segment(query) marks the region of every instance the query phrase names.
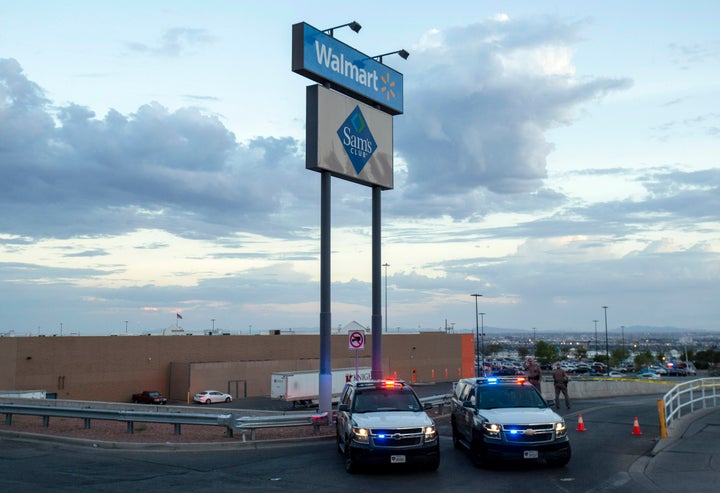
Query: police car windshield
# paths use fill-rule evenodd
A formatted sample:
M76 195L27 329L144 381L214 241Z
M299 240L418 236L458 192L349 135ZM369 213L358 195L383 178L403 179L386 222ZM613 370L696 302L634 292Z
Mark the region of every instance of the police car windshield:
M423 410L415 396L411 391L403 389L376 389L365 389L357 392L354 401L354 412L359 413L397 411L408 411L417 412Z
M498 386L488 385L490 386L479 388L478 396L476 406L479 409L512 408L537 407L546 407L545 403L536 391L532 387L516 385Z

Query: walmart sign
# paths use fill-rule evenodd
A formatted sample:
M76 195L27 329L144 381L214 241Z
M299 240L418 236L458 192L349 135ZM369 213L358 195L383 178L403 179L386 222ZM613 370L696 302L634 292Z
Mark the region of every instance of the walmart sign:
M403 78L402 74L307 24L303 22L292 26L292 70L321 84L329 84L331 88L371 105L376 105L382 110L392 115L403 114Z

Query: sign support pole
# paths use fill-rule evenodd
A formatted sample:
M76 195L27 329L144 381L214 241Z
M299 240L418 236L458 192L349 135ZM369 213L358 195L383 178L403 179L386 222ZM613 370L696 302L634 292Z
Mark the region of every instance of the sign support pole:
M321 174L321 215L320 282L321 293L320 298L320 363L319 386L319 412L332 412L332 373L331 350L331 180L331 174L325 170Z
M381 311L382 307L381 296L381 265L382 261L381 254L381 187L373 185L372 190L372 286L372 314L371 323L372 345L372 366L371 375L372 379L379 380L383 378L382 361L382 318Z

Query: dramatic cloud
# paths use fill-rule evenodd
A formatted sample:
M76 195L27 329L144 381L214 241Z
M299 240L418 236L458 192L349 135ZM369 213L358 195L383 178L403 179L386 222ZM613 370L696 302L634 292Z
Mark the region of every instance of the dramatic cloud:
M398 125L398 151L409 164L404 194L410 197L453 197L444 208L433 202L433 211L460 217L475 212L470 208L457 208L456 203L474 203L473 196L485 189L498 194L513 194L533 192L541 188L546 177L547 157L553 148L544 135L548 130L571 123L576 108L609 92L629 88L628 79L575 79L569 45L579 40L578 31L582 24L565 24L549 19L536 23L505 20L491 20L469 26L428 33L419 51L413 54L414 66L423 69L409 72L408 110Z

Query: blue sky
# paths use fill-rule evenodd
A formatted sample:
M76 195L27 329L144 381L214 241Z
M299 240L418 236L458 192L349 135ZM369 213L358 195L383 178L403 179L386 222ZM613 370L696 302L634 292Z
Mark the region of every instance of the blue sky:
M715 24L720 9L715 2L464 2L363 2L262 2L57 2L33 0L6 5L0 18L0 226L0 333L34 334L103 334L148 331L174 326L179 312L186 331L216 327L231 333L319 326L319 175L304 168L305 87L313 82L290 71L291 24L304 21L322 30L356 19L364 28L358 33L339 28L335 37L370 55L406 48L410 58L386 57L384 62L404 74L404 114L394 118L395 189L383 192L383 261L387 267L388 327L410 329L475 328L474 293L482 293L478 306L488 327L547 330L592 330L608 305L608 327L673 326L685 330L719 330L720 260L720 86L720 39ZM332 326L339 329L353 321L371 325L371 190L336 178L332 183Z

